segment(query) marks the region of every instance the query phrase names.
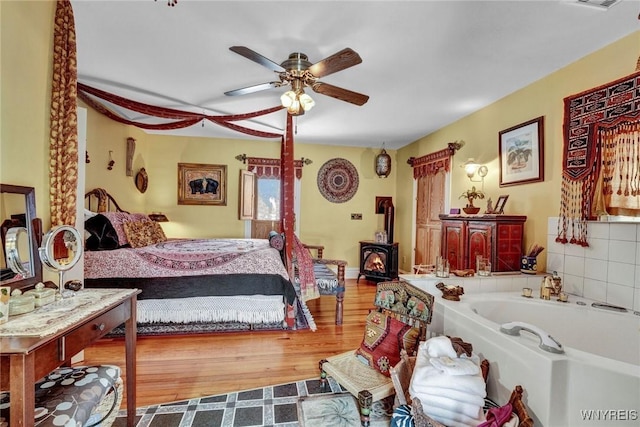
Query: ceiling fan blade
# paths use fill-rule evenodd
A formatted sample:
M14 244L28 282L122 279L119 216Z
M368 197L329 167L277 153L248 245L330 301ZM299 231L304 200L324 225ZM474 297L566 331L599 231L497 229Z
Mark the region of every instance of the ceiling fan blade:
M243 95L273 88L279 87L283 84L278 81L276 82L269 82L256 85L250 86L229 91L223 93L228 96L232 96Z
M328 84L320 82L316 82L312 87L315 92L342 100L360 106L364 104L369 100L369 96Z
M240 55L276 72L282 72L286 71L282 66L248 48L243 46L233 46L228 49Z
M308 71L312 73L315 77L320 78L363 62L361 58L356 52L349 48L346 48L310 66Z

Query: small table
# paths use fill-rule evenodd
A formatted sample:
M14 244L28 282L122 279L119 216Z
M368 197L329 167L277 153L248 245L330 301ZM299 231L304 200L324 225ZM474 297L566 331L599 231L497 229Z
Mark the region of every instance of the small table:
M33 312L11 317L7 323L0 325L0 388L10 390L11 396L10 417L12 426L28 426L33 424L35 401L35 382L59 366L70 365L70 358L90 345L119 325L125 322L126 383L127 426L133 427L135 422L136 398L136 305L138 289L84 289L76 293L75 297L64 299L38 308Z

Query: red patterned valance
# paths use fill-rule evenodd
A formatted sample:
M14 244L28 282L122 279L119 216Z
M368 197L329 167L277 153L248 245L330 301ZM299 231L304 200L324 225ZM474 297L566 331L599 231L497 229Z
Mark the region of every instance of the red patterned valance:
M607 127L609 123L627 120L633 122L638 120L637 115L640 110L640 71L599 87L564 98L564 135L562 189L561 195L557 242L588 246L586 221L595 218L596 214L593 204L599 185L598 180L600 176L603 158L601 153L608 148L603 146L597 132L601 126ZM625 153L631 145L626 143L616 144ZM636 161L635 156L629 156L622 164L631 164Z
M450 168L450 158L453 153L450 148L445 148L445 149L422 156L417 158L413 157L409 158L406 162L413 167L413 175L414 179L428 175L435 175L439 170L443 169L448 172Z
M266 179L281 179L281 159L246 157L246 162L248 166L248 170L255 173L259 178ZM293 160L296 179L301 179L302 177L303 160Z

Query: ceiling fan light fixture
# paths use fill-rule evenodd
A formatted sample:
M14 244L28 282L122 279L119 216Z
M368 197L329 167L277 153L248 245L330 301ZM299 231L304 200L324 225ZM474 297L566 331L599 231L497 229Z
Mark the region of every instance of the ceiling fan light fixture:
M280 97L282 106L288 109L295 103L297 103L297 96L295 92L291 91L287 91Z
M315 105L315 102L310 95L306 94L307 93L303 93L299 96L299 100L300 104L304 110L304 111L308 111L312 109Z

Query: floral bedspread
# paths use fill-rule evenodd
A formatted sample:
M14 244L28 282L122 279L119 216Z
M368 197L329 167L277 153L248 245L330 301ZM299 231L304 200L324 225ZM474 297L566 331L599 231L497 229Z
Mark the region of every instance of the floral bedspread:
M277 274L288 280L288 274L277 250L271 247L267 239L169 239L171 240L140 248L124 248L106 251L88 251L84 253L84 268L85 278L90 279L120 277L134 278L153 277L176 277L188 275L233 274L241 273L254 274Z

